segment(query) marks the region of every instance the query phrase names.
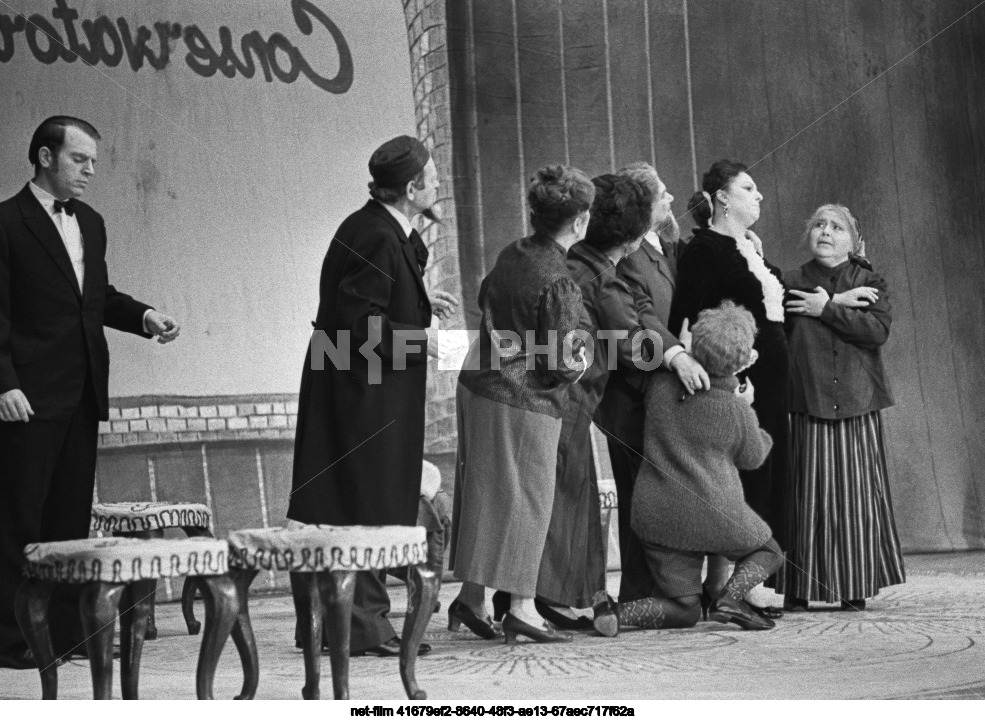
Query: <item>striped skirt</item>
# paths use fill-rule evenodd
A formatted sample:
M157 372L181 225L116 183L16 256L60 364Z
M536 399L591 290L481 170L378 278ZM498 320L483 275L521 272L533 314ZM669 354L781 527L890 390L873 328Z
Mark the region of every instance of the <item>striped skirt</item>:
M787 550L787 561L776 586L790 597L823 602L864 599L875 596L881 588L905 582L903 560L892 507L880 413L873 413L841 420L825 420L801 414L791 414L790 434L791 451L790 546Z

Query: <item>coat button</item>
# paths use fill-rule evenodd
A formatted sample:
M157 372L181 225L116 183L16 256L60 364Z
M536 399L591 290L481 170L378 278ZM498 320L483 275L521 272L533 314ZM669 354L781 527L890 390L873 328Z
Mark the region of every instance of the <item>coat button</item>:
M834 350L833 353L836 357L838 355L838 351L836 350Z
M839 407L838 404L835 404L833 407L834 410L838 410Z
M834 378L834 383L838 383L838 379L836 378Z

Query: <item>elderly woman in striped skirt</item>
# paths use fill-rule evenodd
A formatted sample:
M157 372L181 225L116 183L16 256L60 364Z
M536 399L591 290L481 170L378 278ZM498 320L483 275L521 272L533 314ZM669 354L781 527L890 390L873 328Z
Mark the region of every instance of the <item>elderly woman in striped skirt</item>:
M886 282L857 254L863 248L857 220L844 205L824 205L814 212L804 232L814 258L784 277L791 298L787 301L791 430L792 489L789 498L791 527L787 561L778 589L786 593L785 609L805 612L809 601L840 602L843 610L864 610L866 598L874 597L881 588L906 581L890 495L880 411L894 404L879 349L889 337L891 312Z

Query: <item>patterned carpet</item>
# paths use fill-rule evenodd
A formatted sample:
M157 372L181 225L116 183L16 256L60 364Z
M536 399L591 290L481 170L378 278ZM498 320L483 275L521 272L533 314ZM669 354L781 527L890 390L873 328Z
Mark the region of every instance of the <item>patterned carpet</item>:
M442 610L432 618L428 637L435 650L417 663L419 682L432 699L846 699L985 699L985 609L985 553L907 556L908 583L884 590L862 613L842 613L837 606L822 606L807 614L787 614L772 631L754 633L711 622L701 622L693 629L670 631L626 631L611 640L583 632L571 644L506 646L502 641L483 641L465 631L448 632L446 610L459 586L448 582L441 591ZM287 596L258 596L251 601L251 613L260 648L261 672L259 697L273 699L300 698L303 662L293 643L293 605ZM162 638L145 646L140 685L142 698L194 698L194 671L199 641L183 634L179 610L176 604L161 604L157 615ZM351 691L353 699L399 699L403 697L396 659L359 658L351 660ZM37 673L0 670L0 695L4 698L39 698L40 688ZM77 661L59 669L60 698L92 697L87 664ZM230 698L239 691L241 672L231 643L223 654L216 686L217 697ZM322 693L331 693L328 657L323 660ZM401 587L391 587L395 609L402 609L404 597ZM618 586L618 574L609 574L610 589Z

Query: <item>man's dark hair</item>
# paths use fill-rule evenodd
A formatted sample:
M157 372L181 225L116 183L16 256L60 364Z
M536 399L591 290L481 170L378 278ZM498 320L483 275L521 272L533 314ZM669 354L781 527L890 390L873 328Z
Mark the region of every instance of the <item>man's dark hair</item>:
M400 187L392 188L379 187L374 181L370 181L368 184L370 194L372 198L382 203L391 205L397 202L406 195L406 184ZM425 184L424 177L424 172L422 169L413 179L414 188L423 189Z
M52 116L43 121L33 134L29 149L29 160L36 168L39 164L39 150L43 147L48 147L52 154L56 156L64 142L67 127L75 127L97 141L102 138L93 125L81 119L69 116Z

